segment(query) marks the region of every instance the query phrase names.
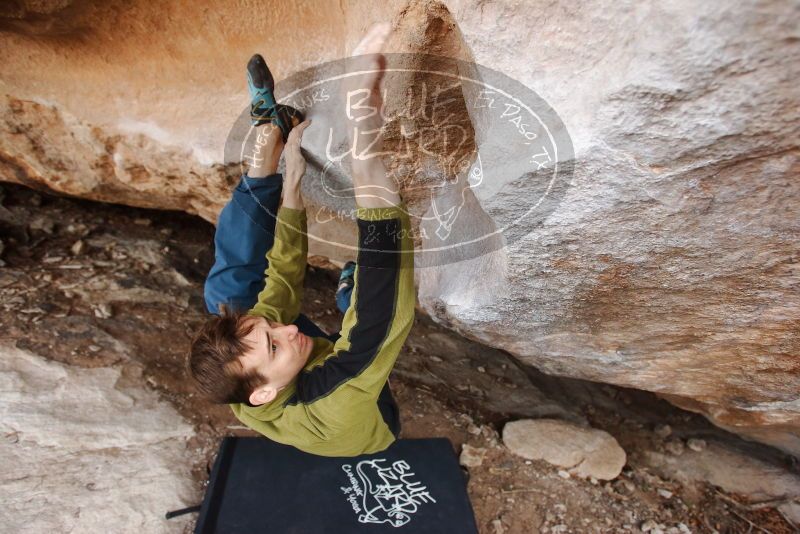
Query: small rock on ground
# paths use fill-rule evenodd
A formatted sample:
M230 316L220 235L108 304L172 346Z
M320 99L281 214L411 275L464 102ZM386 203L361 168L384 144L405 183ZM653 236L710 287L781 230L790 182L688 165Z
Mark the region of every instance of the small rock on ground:
M459 460L460 465L467 467L477 467L482 465L487 449L478 447L474 447L468 444L464 444L462 450Z
M688 448L694 451L699 452L703 451L707 445L705 440L699 439L693 439L688 440L687 444Z
M581 427L565 421L550 419L539 419L509 422L503 429L503 442L513 453L528 459L542 459L559 467L568 468L572 474L585 478L592 477L603 480L611 480L618 476L626 462L626 454L613 436L601 430Z

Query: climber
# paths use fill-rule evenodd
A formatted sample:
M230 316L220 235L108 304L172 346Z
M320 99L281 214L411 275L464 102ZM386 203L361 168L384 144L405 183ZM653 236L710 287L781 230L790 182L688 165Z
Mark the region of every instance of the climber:
M338 339L327 335L299 312L307 253L306 216L299 184L307 166L299 148L303 132L309 125L299 112L275 104L271 75L260 56L254 56L248 67L252 98L251 115L263 143L219 219L215 242L217 247L216 260L206 283L206 303L212 312L221 303L220 315L210 318L192 341L189 366L199 390L213 401L230 404L236 416L245 424L269 438L317 455L348 456L380 451L389 446L399 434L399 416L386 382L414 318L413 254L408 217L395 186L379 158L353 160L352 167L360 245L355 272L343 274L340 290L352 292ZM366 88L373 109L380 109L380 86L385 60L379 51L388 34L388 26L377 25L356 49L366 54L357 58L359 75L350 77L344 86ZM349 133L357 126L373 134L376 147L379 142L381 113L350 118ZM282 183L276 167L285 142L286 171ZM253 275L266 264L266 282L262 290ZM258 258L267 248L266 261ZM283 203L277 206L283 188Z

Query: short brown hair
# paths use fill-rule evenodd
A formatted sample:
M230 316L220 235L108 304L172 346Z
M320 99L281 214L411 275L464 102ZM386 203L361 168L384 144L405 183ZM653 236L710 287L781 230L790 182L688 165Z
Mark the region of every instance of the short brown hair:
M254 324L248 320L245 312L235 310L225 305L220 305L220 315L209 318L192 340L189 356L189 370L200 393L215 403L249 403L249 396L258 387L267 383L268 379L255 370L245 372L239 359L251 347L244 338L252 331Z

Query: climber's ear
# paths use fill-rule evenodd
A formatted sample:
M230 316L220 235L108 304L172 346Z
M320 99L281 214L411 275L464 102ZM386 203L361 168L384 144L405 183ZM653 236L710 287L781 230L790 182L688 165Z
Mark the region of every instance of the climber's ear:
M263 385L253 391L248 399L250 404L254 406L259 406L272 401L277 396L277 389L269 385Z

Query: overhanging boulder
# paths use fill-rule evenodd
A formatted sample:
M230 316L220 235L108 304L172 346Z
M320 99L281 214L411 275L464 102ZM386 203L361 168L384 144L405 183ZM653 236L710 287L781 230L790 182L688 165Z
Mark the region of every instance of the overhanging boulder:
M247 104L242 68L252 52L264 53L278 79L348 54L371 21L392 20L391 52L433 54L488 67L534 91L556 111L571 137L572 153L556 161L573 172L543 216L490 244L484 252L431 263L419 271L420 304L436 319L473 338L503 349L547 372L655 391L683 407L706 414L715 424L796 454L800 452L799 283L800 188L798 159L800 136L798 6L782 1L751 1L732 6L645 2L632 7L609 1L579 6L449 0L445 2L320 3L303 10L288 4L263 10L204 2L170 6L139 2L19 2L0 15L0 115L4 124L0 145L0 178L92 199L195 213L213 222L240 170L222 152L231 127ZM535 202L530 192L505 174L489 196L467 181L441 191L462 199L454 240L500 227L499 220ZM415 145L409 172L438 177L409 194L410 208L422 217L431 207L428 194L436 183L455 183L437 158L447 149L440 143L426 152ZM458 124L467 125L462 157L497 137L468 105L475 96L466 87L446 107ZM347 250L324 245L350 239L352 224L345 218L315 229L314 251L343 259ZM323 170L321 145L310 143L311 169L306 186L312 209L335 213L340 206L312 193ZM417 63L402 87L419 87L428 79ZM329 126L329 116L317 115L313 129ZM397 123L391 142L403 140Z

